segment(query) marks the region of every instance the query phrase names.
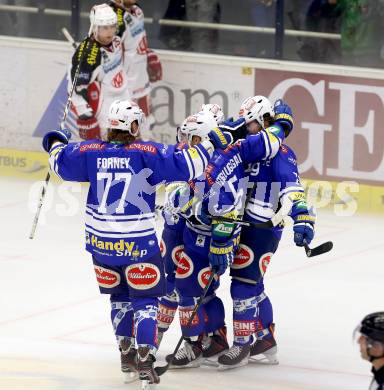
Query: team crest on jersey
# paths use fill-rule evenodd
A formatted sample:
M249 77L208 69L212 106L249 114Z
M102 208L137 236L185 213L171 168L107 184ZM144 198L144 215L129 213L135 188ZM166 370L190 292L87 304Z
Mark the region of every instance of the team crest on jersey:
M269 253L264 254L260 257L259 264L260 271L262 275L264 275L268 267L273 254L272 252L267 252Z
M181 279L189 277L193 272L194 268L193 262L189 256L185 254L185 251L180 258L177 265L176 276L177 279Z
M288 149L286 145L281 145L280 148L283 153L286 154L288 153Z
M175 265L178 266L181 259L184 255L184 245L178 245L174 247L171 253L171 257Z
M254 254L251 248L244 244L240 244L239 248L236 254L232 266L231 264L231 268L236 269L242 269L248 267L254 260Z
M148 40L146 36L144 36L140 41L137 46L136 51L139 55L142 55L147 54L148 50Z
M94 265L94 269L96 274L97 281L100 287L107 288L112 288L120 284L121 278L119 273L109 269L100 266Z
M160 270L156 265L148 263L141 263L139 264L134 264L127 267L125 271L125 275L128 283L132 288L140 290L145 290L154 287L159 283L161 276Z
M112 85L116 88L121 88L124 82L124 77L122 73L122 71L120 71L113 77L112 81Z

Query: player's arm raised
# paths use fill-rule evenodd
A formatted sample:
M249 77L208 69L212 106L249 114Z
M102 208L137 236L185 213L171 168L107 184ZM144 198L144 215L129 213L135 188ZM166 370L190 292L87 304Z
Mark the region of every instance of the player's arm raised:
M51 171L55 173L60 178L63 180L83 182L89 181L87 169L85 153L81 153L83 143L74 143L68 144L71 134L69 130L64 129L62 130L53 130L45 134L42 143L44 150L50 154L49 161Z

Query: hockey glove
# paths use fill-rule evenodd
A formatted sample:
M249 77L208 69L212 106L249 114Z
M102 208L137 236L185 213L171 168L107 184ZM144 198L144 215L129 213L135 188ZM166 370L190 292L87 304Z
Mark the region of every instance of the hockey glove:
M275 115L274 120L275 118L275 122L279 123L283 128L287 134L287 135L292 131L294 123L293 118L292 110L290 106L283 101L282 99L278 99L275 103L274 107Z
M233 138L233 142L235 142L240 139L245 139L247 135L247 130L245 122L245 119L242 117L233 122L233 118L229 118L219 125L220 129L224 131L229 131L231 134Z
M49 132L44 135L42 142L43 147L45 151L49 153L53 143L56 141L60 142L64 144L68 144L69 140L71 137L71 133L68 129L64 129L62 130L54 130Z
M221 275L225 273L227 267L233 263L234 253L233 242L231 238L228 242L224 243L216 242L211 240L209 256L208 256L211 267L217 275Z
M97 120L94 116L88 117L84 116L80 116L77 120L77 124L80 138L85 139L83 140L100 139L101 137L100 128Z
M147 54L147 71L149 79L151 83L162 80L162 66L160 61L157 55L154 51L148 49Z
M230 142L230 141L229 137L224 134L219 128L215 128L208 133L208 136L211 142L216 149L225 149L229 146Z
M294 230L294 241L297 246L304 246L304 242L309 245L313 238L315 233L314 230L314 216L307 214L298 214L294 219L293 232Z
M210 264L213 270L219 275L223 274L228 266L232 264L234 257L233 235L234 227L234 223L228 222L220 222L213 219L212 226L212 232L209 257L208 255Z

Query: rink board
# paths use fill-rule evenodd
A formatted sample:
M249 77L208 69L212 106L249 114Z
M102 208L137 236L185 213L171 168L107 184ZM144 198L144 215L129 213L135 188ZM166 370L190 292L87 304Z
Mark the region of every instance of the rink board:
M166 51L159 51L164 71L164 80L153 85L152 96L153 112L157 123L149 137L159 142L175 143L175 129L185 117L198 110L203 102L211 101L221 104L226 115L236 116L242 100L253 94L263 94L273 99L284 98L292 105L295 116L295 130L286 142L295 150L302 177L333 182L345 180L355 180L362 184L384 186L384 138L381 125L384 121L384 70L347 67L249 58ZM0 37L0 46L5 58L11 59L0 63L0 95L2 111L0 117L0 148L40 151L41 135L55 126L62 115L65 98L65 75L73 49L66 42L6 37ZM24 107L21 112L16 107Z

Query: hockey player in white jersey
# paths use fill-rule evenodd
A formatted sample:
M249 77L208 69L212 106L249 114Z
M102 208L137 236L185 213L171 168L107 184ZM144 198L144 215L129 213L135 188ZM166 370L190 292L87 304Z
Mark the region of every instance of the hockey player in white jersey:
M124 66L124 50L121 38L116 35L117 29L117 17L113 9L106 4L101 4L93 7L90 13L90 20L92 33L90 39L86 38L80 44L73 56L68 79L69 89L72 84L75 73L79 63L81 60L79 74L72 99L72 108L77 117L77 124L80 138L87 140L97 138L105 140L107 136L108 120L108 111L111 103L117 99L130 99L128 80Z
M121 353L121 368L124 373L137 370L141 380L146 383L159 383L159 378L153 366L157 349L157 323L158 297L165 294L164 264L161 257L155 229L155 208L156 186L163 182L191 180L202 174L206 166L215 146L225 148L227 144L223 135L218 129L212 130L206 140L198 145L181 151L174 146L137 140L141 127L145 122L143 111L134 103L129 101L116 101L111 106L109 116L108 142L93 140L68 144L70 133L66 130L49 131L43 138L43 148L51 154L49 159L51 170L64 180L91 183L87 200L85 226L86 249L91 253L97 280L101 294L110 294L111 304L111 318L114 331Z
M124 44L125 66L127 74L130 93L132 98L140 107L144 112L152 126L154 119L151 113L150 99L151 83L162 80L162 67L159 59L156 53L148 47L148 41L144 24L144 14L141 8L136 4L136 0L116 0L109 1L109 5L113 8L116 13L118 21L118 34L122 37Z

